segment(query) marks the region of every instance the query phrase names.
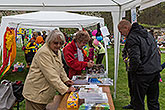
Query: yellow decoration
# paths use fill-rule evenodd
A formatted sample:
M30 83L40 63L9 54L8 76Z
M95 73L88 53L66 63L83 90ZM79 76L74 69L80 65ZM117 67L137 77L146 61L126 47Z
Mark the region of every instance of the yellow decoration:
M10 50L13 43L13 39L15 39L15 37L14 30L10 30L12 31L7 31L6 38L6 47L9 51Z
M77 92L71 92L68 98L67 103L67 108L78 108L78 99L79 97Z
M23 28L19 28L19 31L18 29L17 34L24 34L25 30L24 32L25 29Z

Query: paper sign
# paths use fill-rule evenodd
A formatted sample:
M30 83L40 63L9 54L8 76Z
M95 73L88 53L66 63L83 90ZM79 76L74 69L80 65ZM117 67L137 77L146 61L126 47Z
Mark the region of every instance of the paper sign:
M137 16L136 12L136 8L137 7L131 9L131 17L132 23L138 22L137 21Z
M108 46L108 44L110 41L111 40L107 37L106 36L103 40L106 46L107 44Z
M109 31L108 30L107 26L102 27L100 28L101 32L104 37L110 35Z
M124 12L123 10L122 17L123 18L127 17L126 16L125 10Z

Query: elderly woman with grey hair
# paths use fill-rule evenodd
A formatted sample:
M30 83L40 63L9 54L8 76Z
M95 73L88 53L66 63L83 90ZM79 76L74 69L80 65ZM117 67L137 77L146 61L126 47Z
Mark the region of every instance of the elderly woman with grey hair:
M63 44L65 40L64 36L61 32L57 30L54 30L50 32L46 39L46 43L41 47L35 55L33 59L32 64L30 68L29 72L26 78L23 91L23 96L25 97L26 101L26 110L44 110L46 109L46 105L53 100L54 96L56 95L56 91L63 95L64 94L67 92L75 91L75 88L71 87L67 87L67 85L72 85L73 83L73 81L69 79L64 71L62 64L61 58L61 54L60 49Z

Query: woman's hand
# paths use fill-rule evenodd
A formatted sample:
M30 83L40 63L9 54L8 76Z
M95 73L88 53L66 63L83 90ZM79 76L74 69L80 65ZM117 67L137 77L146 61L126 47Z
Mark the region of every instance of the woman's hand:
M74 87L70 87L67 91L67 93L72 92L74 92L76 89Z
M75 83L71 80L69 80L64 83L69 86L70 86L74 84Z
M94 61L93 60L89 60L89 62L94 64Z

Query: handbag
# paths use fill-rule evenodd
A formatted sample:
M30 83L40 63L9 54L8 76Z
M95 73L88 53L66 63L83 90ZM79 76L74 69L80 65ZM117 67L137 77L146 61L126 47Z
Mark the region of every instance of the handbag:
M12 84L11 82L7 80L3 80L2 82L1 80L0 89L0 110L8 110L12 107L16 100L16 98L13 93Z
M16 81L12 83L13 92L15 97L16 97L16 100L17 102L21 102L25 99L24 98L22 94L23 88L24 85L22 81Z

